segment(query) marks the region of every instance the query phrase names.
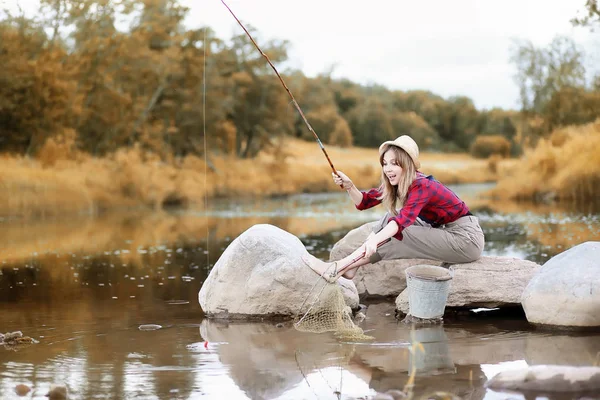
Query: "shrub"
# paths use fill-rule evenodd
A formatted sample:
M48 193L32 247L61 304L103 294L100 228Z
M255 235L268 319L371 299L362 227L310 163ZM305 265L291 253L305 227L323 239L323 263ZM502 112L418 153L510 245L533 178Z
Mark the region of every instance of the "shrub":
M478 136L470 147L470 154L477 158L487 158L493 155L498 155L502 157L510 157L511 145L509 140L502 136L498 135L491 135L487 136Z

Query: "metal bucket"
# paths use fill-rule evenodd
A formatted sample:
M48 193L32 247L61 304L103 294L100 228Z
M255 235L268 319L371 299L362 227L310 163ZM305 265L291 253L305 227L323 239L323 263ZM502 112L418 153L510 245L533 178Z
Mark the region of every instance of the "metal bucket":
M407 268L405 272L407 284L409 305L409 314L415 317L426 319L431 319L443 317L449 291L452 274L448 269L436 266L424 265L417 265Z

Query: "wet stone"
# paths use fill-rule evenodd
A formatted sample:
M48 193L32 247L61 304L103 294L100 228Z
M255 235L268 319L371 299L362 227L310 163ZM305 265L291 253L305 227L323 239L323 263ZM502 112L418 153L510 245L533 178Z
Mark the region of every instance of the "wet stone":
M355 323L359 323L363 321L366 318L365 314L359 311L359 313L358 311L354 317L354 319Z
M0 344L4 345L6 348L15 350L17 346L39 343L38 341L32 338L27 336L23 336L22 331L9 332L11 333L0 334Z
M162 326L161 325L153 324L143 324L145 325L140 325L138 329L142 331L149 331L158 330L162 328Z
M51 385L49 391L46 395L49 399L50 400L63 400L68 398L68 392L66 386L58 385Z
M14 331L16 332L7 333L3 335L4 342L10 342L22 337L23 337L23 335L21 331Z
M15 386L15 393L19 396L26 396L31 390L32 389L28 386L24 384L20 384Z
M443 318L441 317L428 319L416 317L409 314L402 320L403 323L410 324L420 324L427 325L442 324L443 322Z

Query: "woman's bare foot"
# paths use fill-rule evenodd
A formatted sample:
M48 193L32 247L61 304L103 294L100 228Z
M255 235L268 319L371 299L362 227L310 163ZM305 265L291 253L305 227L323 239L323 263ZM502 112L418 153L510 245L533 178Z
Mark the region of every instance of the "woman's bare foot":
M302 260L314 271L319 275L329 282L334 282L338 277L336 276L332 277L332 273L333 274L337 273L336 268L335 262L329 263L323 261L307 253L307 254L302 255Z

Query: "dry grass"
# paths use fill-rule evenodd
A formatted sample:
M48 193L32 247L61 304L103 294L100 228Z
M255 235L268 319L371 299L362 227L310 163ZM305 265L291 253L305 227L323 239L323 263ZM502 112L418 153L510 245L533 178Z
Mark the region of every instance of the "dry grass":
M133 208L159 209L166 205L202 205L205 197L262 196L281 195L304 192L320 192L337 190L332 181L330 168L317 143L292 139L287 139L278 145L278 149L262 153L254 160L242 160L229 156L211 157L212 169L206 169L204 160L193 156L165 163L137 148L121 150L105 158L95 158L50 144L53 148L40 153L44 156L38 160L16 157L0 157L0 216L12 216L28 218L70 214L96 214L108 209ZM426 154L421 155L424 173L433 173L443 183L478 182L495 180L501 168L484 160L477 160L466 154ZM327 147L326 149L335 167L349 175L358 187L368 188L379 184L380 174L377 149ZM510 163L504 159L501 163Z
M554 200L582 202L598 199L600 195L600 120L583 126L562 128L554 132L549 139L540 141L534 149L527 150L522 158L504 173L496 188L489 193L491 197L530 200Z

